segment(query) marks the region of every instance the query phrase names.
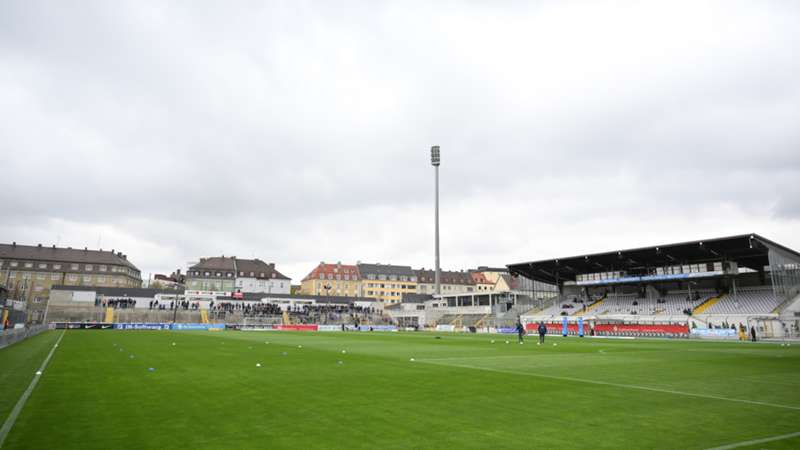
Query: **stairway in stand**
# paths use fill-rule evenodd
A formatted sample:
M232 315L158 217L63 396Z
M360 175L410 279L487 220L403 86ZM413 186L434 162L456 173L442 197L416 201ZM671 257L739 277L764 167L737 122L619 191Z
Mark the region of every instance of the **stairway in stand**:
M577 312L572 314L573 316L584 315L602 305L607 297L607 295L604 295L604 296L593 303L587 306L585 310L581 310Z
M725 294L722 295L711 297L706 300L692 310L692 315L702 314L705 311L721 300Z

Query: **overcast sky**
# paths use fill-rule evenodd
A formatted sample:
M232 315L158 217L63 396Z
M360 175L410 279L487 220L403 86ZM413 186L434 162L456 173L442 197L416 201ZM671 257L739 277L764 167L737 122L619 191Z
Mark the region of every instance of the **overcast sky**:
M336 1L118 2L3 0L0 9L0 242L112 249L126 253L145 275L181 269L201 256L226 255L264 258L297 282L321 261L398 263L424 268L433 266L433 171L429 159L430 145L441 145L442 268L459 269L753 232L800 250L800 4L791 1L529 2Z

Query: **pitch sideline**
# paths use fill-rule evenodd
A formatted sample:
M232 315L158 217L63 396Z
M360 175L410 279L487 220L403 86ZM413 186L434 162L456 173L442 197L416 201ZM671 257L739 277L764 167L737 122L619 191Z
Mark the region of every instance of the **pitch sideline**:
M450 367L458 367L462 368L528 376L565 381L568 381L607 386L671 394L692 397L719 400L763 406L794 410L800 410L800 406L785 405L759 401L733 398L704 394L693 393L680 391L643 386L608 382L596 380L559 376L519 371L498 369L476 366L436 362L436 360L428 359L419 359L418 362Z
M728 450L758 444L782 440L789 439L795 437L800 437L800 432L796 432L787 434L752 440L744 441L739 442L717 447L711 448L706 450Z
M27 389L23 393L1 428L0 429L0 448L2 448L5 440L22 410L26 402L45 370L56 349L60 343L66 331L64 329L56 342L32 380Z

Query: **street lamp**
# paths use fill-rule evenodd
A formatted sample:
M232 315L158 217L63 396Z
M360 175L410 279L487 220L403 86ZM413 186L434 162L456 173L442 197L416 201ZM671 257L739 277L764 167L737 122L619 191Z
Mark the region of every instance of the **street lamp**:
M436 295L441 295L440 274L440 261L439 238L439 177L440 155L440 146L431 146L431 163L435 170L435 291Z

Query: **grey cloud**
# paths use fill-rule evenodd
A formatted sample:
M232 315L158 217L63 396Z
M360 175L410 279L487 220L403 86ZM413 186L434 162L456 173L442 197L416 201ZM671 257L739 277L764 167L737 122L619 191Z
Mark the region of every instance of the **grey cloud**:
M580 236L602 229L609 245L648 244L637 239L693 235L711 210L725 226L709 225L699 237L718 235L730 229L760 232L799 248L791 228L798 220L796 181L800 168L800 111L799 8L777 3L718 2L696 6L645 2L625 9L613 3L515 2L502 6L468 2L365 2L238 3L222 6L214 3L86 2L78 7L57 2L4 1L0 6L0 163L4 168L0 199L6 211L0 229L6 240L48 241L61 234L75 246L94 245L99 232L132 248L126 250L145 271L166 271L201 255L224 252L261 256L297 269L322 260L378 260L430 266L432 176L427 153L431 144L443 146L442 193L448 267L505 262L594 245ZM612 229L643 228L626 239L613 236ZM526 236L551 235L544 241Z

